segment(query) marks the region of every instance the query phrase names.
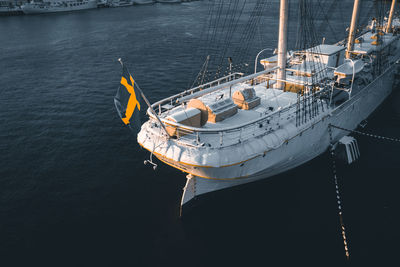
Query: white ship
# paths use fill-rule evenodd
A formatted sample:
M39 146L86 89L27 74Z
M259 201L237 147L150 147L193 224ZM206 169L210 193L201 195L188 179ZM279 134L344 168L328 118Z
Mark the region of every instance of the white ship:
M138 143L163 162L188 174L181 202L183 206L198 195L270 177L294 168L324 153L330 146L349 133L336 127L353 130L375 110L391 92L395 74L399 71L400 47L398 39L399 25L397 20L392 24L395 4L394 0L388 21L380 25L374 20L368 28L356 34L359 8L359 0L355 0L353 14L347 44L343 41L335 44L322 44L299 51L287 51L287 30L288 0L281 0L278 52L277 56L261 60L264 70L244 77L239 73L233 73L227 76L169 97L151 105L147 111L150 119L143 124L137 138Z
M102 7L107 7L108 5L108 1L106 0L97 0L97 7L101 8Z
M109 2L109 6L112 7L120 7L129 6L133 5L133 1L129 0L112 0Z
M21 6L22 12L25 14L33 14L48 13L61 12L76 11L97 8L97 0L69 0L63 1L53 0L55 1L50 1L36 2L32 1Z
M155 0L133 0L133 4L140 5L148 4L152 4L155 3Z

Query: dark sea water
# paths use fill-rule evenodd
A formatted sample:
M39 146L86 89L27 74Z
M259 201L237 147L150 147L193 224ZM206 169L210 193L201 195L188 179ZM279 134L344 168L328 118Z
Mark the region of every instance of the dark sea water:
M135 138L120 120L114 108L113 98L119 83L121 69L117 60L121 56L152 103L187 88L201 66L204 54L202 29L209 13L207 0L176 5L156 5L94 10L75 13L0 18L0 266L263 266L354 265L399 266L400 232L400 144L357 136L362 156L360 160L350 166L340 165L338 172L344 207L344 216L351 257L350 263L346 261L340 232L330 158L326 154L294 170L272 178L213 194L201 200L182 220L178 218L180 198L185 181L183 173L160 163L156 171L142 163L149 155L136 144ZM400 95L397 90L371 117L364 131L400 138ZM265 47L275 47L277 27L277 1L273 1L268 14L264 14L261 38L254 41L253 54ZM346 1L342 12L331 10L332 26L337 34L327 34L327 40L344 36L343 29L350 19L352 2ZM291 19L290 34L296 34L295 20ZM344 24L342 17L348 18Z

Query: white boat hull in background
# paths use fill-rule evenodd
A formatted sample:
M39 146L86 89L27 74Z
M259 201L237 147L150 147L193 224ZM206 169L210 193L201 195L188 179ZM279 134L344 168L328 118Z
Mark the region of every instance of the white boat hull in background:
M109 3L110 8L111 7L122 7L131 6L133 5L133 1L129 0L114 0Z
M133 0L133 4L140 5L148 4L152 4L155 3L155 0Z
M75 1L66 1L64 2L68 4L62 5L53 5L55 4L46 5L39 3L28 3L22 6L21 7L22 12L25 14L36 14L47 13L64 12L77 11L97 8L97 0L90 0L88 1L81 2ZM77 5L70 5L71 3L72 3ZM75 3L80 3L82 4L77 4Z
M183 1L181 0L157 0L157 2L162 3L180 3Z

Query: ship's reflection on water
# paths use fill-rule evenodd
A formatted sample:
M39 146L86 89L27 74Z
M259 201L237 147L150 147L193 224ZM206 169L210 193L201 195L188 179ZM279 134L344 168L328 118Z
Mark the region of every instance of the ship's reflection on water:
M177 5L158 5L117 9L104 9L64 15L1 18L0 26L2 49L0 56L0 77L2 88L0 95L0 207L1 261L4 266L167 266L171 265L212 266L298 265L317 262L323 265L344 264L345 258L337 214L336 198L329 155L324 155L294 170L272 178L211 194L195 202L196 206L187 212L183 220L178 219L180 198L185 181L183 173L161 164L155 172L143 163L149 154L135 145L135 138L124 128L113 107L113 99L120 77L119 57L123 57L152 102L187 88L191 75L197 71L202 62L192 55L198 45L202 21L209 12L203 1ZM359 136L358 140L362 159L349 166L339 165L338 173L343 201L345 222L352 262L370 264L375 261L384 266L395 260L400 234L398 179L400 145ZM395 92L369 120L365 131L385 136L400 137L400 95ZM276 32L264 31L266 43L254 48L254 53L267 46L276 47ZM343 22L337 18L332 24L341 32ZM296 24L291 24L291 31L296 32Z

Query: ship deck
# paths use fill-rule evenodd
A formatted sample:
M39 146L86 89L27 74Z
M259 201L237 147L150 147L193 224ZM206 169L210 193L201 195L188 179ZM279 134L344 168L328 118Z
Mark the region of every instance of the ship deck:
M215 123L211 122L208 122L199 129L219 129L230 128L242 125L248 122L253 121L283 109L297 102L297 93L285 92L279 89L270 88L265 84L260 84L252 86L246 83L239 83L229 88L225 88L200 97L198 98L206 104L210 104L214 103L218 100L227 99L231 98L230 93L232 94L236 91L245 88L254 88L257 96L260 97L260 104L252 109L248 110L238 109L237 113L221 121ZM184 110L181 106L172 109L164 113L161 117L165 118L171 114Z
M202 127L210 129L219 128L219 129L231 127L236 125L238 126L265 116L278 110L280 110L295 103L297 99L297 94L289 92L284 92L281 90L272 88L268 88L264 85L258 85L253 87L255 90L258 97L260 97L261 101L260 105L253 109L247 110L238 109L238 113L222 121L215 123L208 122ZM238 90L243 84L238 85L233 87L232 91ZM229 88L225 92L229 94ZM219 92L218 91L219 95L223 92Z

